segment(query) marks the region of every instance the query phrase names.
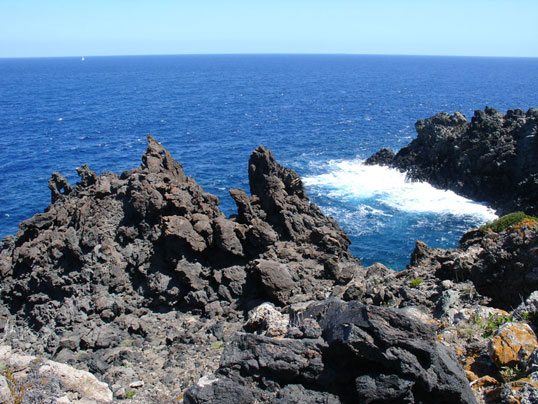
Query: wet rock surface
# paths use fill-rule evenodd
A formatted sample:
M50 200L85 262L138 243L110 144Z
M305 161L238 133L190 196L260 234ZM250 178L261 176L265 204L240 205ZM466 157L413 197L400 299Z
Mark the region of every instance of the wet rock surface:
M407 270L395 272L378 263L366 268L348 251L349 239L337 223L309 201L298 174L278 164L269 150L259 146L249 160L250 195L239 189L229 190L238 207L237 215L226 218L218 208L219 200L202 189L154 138L150 137L140 166L124 173L96 175L87 165L77 169L81 180L73 187L57 172L50 179L51 203L45 211L21 223L17 235L4 238L0 245L0 340L13 355L30 355L90 373L113 394L105 401L143 403L279 402L283 403L414 402L531 402L538 393L538 352L533 346L538 314L536 293L537 225L529 219L499 231L472 231L463 236L458 249L438 250L418 241ZM51 402L75 402L86 399L81 395L62 396L66 388L57 373L46 386ZM0 374L0 397L9 394L10 373L4 367ZM512 359L502 362L498 358L505 354Z
M525 112L518 109L508 111L504 115L492 108L486 107L484 111L477 110L469 123L459 111L453 114L442 113L416 123L417 138L395 154L387 149L382 149L368 159L366 163L392 166L407 172L410 178L429 182L438 187L451 190L475 200L485 201L502 214L520 210L533 215L538 215L538 109L532 108Z

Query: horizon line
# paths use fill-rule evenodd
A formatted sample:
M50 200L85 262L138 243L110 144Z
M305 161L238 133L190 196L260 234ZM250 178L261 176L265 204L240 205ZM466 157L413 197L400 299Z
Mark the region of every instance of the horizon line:
M521 59L538 59L538 56L519 56L497 55L466 55L436 54L390 53L364 53L342 52L222 52L220 53L157 53L123 54L93 54L65 55L41 56L0 56L0 59L42 59L65 58L85 58L89 57L93 58L112 57L131 57L154 56L269 56L273 55L288 56L367 56L402 56L425 57L484 58Z

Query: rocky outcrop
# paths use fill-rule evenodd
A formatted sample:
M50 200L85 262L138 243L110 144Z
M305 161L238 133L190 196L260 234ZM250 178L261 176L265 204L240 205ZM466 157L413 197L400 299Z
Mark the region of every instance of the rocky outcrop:
M436 342L434 328L408 316L400 310L332 300L319 304L314 304L295 314L296 321L290 325L288 338L278 338L240 333L236 334L225 349L219 369L211 382L199 384L188 391L185 396L185 403L283 402L380 403L407 402L474 403L474 397L468 384L456 362L446 347Z
M499 232L490 231L474 230L467 233L461 238L459 248L446 250L429 248L422 243L418 243L412 257L412 266L423 267L432 272L440 279L448 279L454 281L461 281L470 280L478 293L491 299L489 303L495 307L511 310L516 307L535 290L538 289L538 223L533 220L524 220Z
M403 148L396 154L383 148L367 160L365 164L377 164L391 166L407 172L410 179L427 181L440 188L449 189L475 200L486 202L503 214L514 211L523 211L534 215L538 214L538 109L530 109L525 113L518 109L510 110L504 115L492 108L486 107L484 111L477 110L470 122L459 112L453 114L441 113L427 119L417 121L415 127L418 135L409 145Z
M537 225L529 217L501 230L471 231L463 237L457 249L437 250L418 241L408 269L396 273L377 263L365 269L348 251L349 240L337 223L309 201L298 174L278 164L269 149L256 148L249 161L250 195L236 188L229 191L239 211L228 218L218 209L219 200L202 189L154 138L150 137L140 166L119 175L107 172L99 176L85 165L77 169L81 180L73 187L57 172L49 181L52 202L45 211L21 223L17 235L6 237L0 244L0 338L13 355L30 354L96 375L117 400L134 398L135 403L212 402L437 402L474 402L473 392L481 400L489 394L504 401L521 396L523 401L538 394L534 379L538 379L538 351L533 349L534 324L526 325L538 306L534 294L514 311L510 311L536 287ZM82 400L83 392L63 399L61 372L70 370L48 363L54 370L37 393L64 400ZM10 374L0 370L0 398L9 393ZM525 345L512 337L519 330L525 330ZM500 356L513 359L499 363ZM507 326L515 318L518 326ZM514 342L508 351L506 341Z
M270 150L260 147L254 152L249 162L251 197L241 190L229 191L238 205L238 215L228 218L219 210L217 198L205 192L154 138L148 135L148 146L139 167L121 174L105 173L99 176L85 165L77 169L81 181L72 187L60 173L54 173L49 181L52 202L45 211L21 223L17 234L1 240L0 261L2 312L9 321L0 326L15 348L35 354L45 354L93 372L115 386L115 395L120 398L130 391L129 384L143 376L154 385L167 375L176 377L175 388L181 389L217 367L223 339L241 326L244 313L266 300L279 306L326 298L335 286L362 270L359 261L348 252L349 239L333 219L324 215L317 206L309 201L299 175L277 164ZM159 360L143 346L149 341L162 349ZM135 357L140 369L122 368L122 363L134 363ZM191 357L189 367L180 367L181 357ZM147 370L156 366L154 376Z
M294 171L281 167L266 148L258 148L250 160L251 198L239 189L230 191L240 209L236 219L227 219L218 208L218 198L204 192L196 182L185 176L183 169L160 144L148 136L148 147L141 166L120 176L108 172L98 177L85 165L78 170L82 181L72 188L60 174L55 173L49 183L53 202L45 212L22 222L16 236L4 240L2 252L3 298L13 312L24 312L39 328L53 322L59 325L72 324L94 312L106 322L142 307L158 309L184 308L204 310L213 302L226 312L239 307L238 299L247 300L243 288L249 282L254 296L257 288L277 303L284 304L311 289L316 281L325 282L326 290L334 283L325 281L332 276L334 281L345 264L359 266L348 250L349 240L334 220L323 215L317 206L309 202L300 179Z

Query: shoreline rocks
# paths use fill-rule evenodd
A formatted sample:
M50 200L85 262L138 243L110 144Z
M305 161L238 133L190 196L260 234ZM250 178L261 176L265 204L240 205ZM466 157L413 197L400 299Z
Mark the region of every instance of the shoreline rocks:
M278 165L269 149L258 147L249 160L250 196L241 189L229 190L238 207L237 215L227 218L218 208L219 199L205 192L153 137L148 135L148 146L140 166L121 174L107 173L98 176L85 165L77 169L81 180L73 187L57 172L50 179L51 203L45 211L21 223L17 235L4 238L0 245L0 337L13 353L45 358L92 374L109 386L113 402L170 403L252 402L424 402L441 399L447 402L505 402L519 395L522 403L538 394L538 351L534 341L536 297L532 293L523 306L518 304L536 288L534 273L538 265L538 225L530 219L497 231L472 231L464 235L457 249L439 250L418 242L407 269L396 273L377 263L365 269L349 251L349 240L342 228L309 200L297 172ZM514 341L507 371L498 360L506 341ZM525 328L525 354L519 355L513 334ZM51 386L51 403L61 403L60 385Z
M518 109L510 110L504 115L492 108L486 107L484 111L476 110L470 122L459 111L453 114L443 113L416 122L417 137L395 154L390 149L382 149L366 160L366 164L386 165L407 172L410 179L426 181L439 188L452 190L457 193L477 201L485 201L502 215L515 211L523 211L534 216L538 213L538 109L532 107L526 113Z

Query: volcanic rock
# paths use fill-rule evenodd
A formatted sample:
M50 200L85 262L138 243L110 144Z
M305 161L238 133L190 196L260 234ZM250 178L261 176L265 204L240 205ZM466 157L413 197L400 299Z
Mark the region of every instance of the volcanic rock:
M508 111L503 115L495 109L486 107L484 111L476 110L470 123L459 111L453 114L443 113L416 122L415 126L418 136L407 146L403 148L395 155L386 149L380 150L367 160L366 164L387 165L405 171L412 180L427 181L439 188L448 189L477 201L484 201L503 214L515 211L524 211L529 214L538 215L538 109L531 108L526 113L518 109Z
M322 338L272 338L265 336L241 333L236 333L225 349L215 380L207 384L194 386L185 393L185 403L203 403L262 402L281 402L382 403L407 402L474 403L475 399L461 370L447 348L435 342L434 328L415 320L399 310L333 300L318 304L311 304L302 314L303 319L314 319L322 329Z
M0 245L0 328L3 343L10 344L14 353L45 357L93 374L108 385L116 400L134 396L137 403L177 402L184 393L185 402L406 402L475 402L464 375L473 380L491 376L498 381L498 396L513 394L514 389L500 379L499 370L488 354L489 339L480 320L500 311L484 305L491 304L509 311L537 287L537 225L530 219L497 232L483 230L466 233L457 249L439 250L418 241L407 270L395 273L378 263L364 269L348 249L350 241L338 224L311 202L297 173L278 164L269 150L259 146L249 160L250 196L238 189L229 190L239 211L227 219L219 209L219 200L202 189L155 139L148 135L148 147L138 168L119 174L107 173L97 176L87 165L77 169L81 180L73 187L58 172L50 179L51 203L44 212L21 223L17 235L4 238ZM434 121L437 139L448 139L465 130L461 115ZM536 306L532 297L513 314L516 319L530 318ZM538 362L536 353L528 353L521 364L526 364L525 376L531 378ZM478 397L493 383L474 390ZM466 372L454 361L453 347ZM50 384L50 394L55 396L59 386ZM532 383L523 387L531 398ZM504 311L500 320L510 317Z
M499 232L478 230L470 231L463 236L458 249L430 249L422 243L418 243L411 261L411 266L417 267L426 267L430 271L435 271L438 279L465 280L471 280L477 292L484 296L491 298L491 305L505 309L513 309L532 292L538 289L538 277L536 273L538 266L538 224L532 220L526 220Z
M495 364L501 369L504 366L514 367L519 366L524 369L527 362L531 355L538 347L538 341L532 329L527 324L509 323L499 328L494 336L490 341L489 347L490 355Z
M97 380L92 374L74 368L65 364L30 356L13 353L9 346L0 346L0 359L8 371L11 395L12 400L16 399L21 400L16 402L49 402L54 395L57 400L62 397L75 394L78 399L66 401L72 403L112 403L112 393L106 384Z
M0 246L1 301L5 338L17 351L61 359L84 370L90 370L111 384L116 398L125 397L131 383L144 377L146 383L137 396L164 402L199 378L217 367L224 340L241 327L244 313L268 299L281 307L292 303L327 298L337 281L337 274L344 269L351 275L362 270L359 261L348 251L349 239L332 218L327 217L309 200L297 172L278 165L270 151L262 147L255 151L249 165L251 196L240 190L230 191L238 206L238 216L227 219L218 207L218 198L205 192L194 180L186 176L182 167L161 144L148 134L148 145L140 166L119 175L107 172L99 176L85 165L77 169L81 181L72 187L60 173L54 173L49 183L51 203L44 212L22 222L16 235L5 237ZM148 344L158 348L150 351Z

